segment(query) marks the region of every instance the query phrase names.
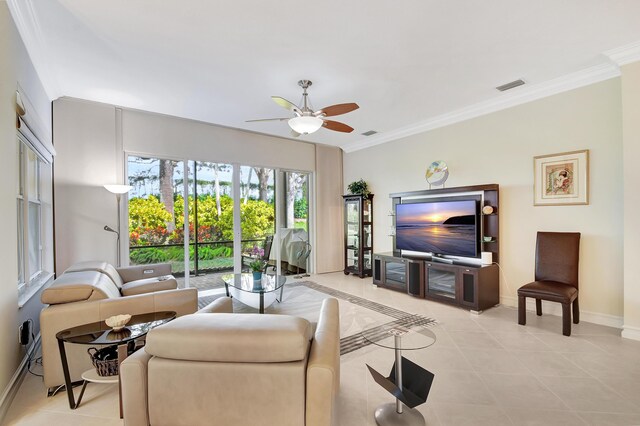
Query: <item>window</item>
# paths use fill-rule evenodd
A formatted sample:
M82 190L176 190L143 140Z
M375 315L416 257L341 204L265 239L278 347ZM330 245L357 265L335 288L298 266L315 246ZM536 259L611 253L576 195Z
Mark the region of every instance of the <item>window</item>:
M21 302L25 301L52 276L53 267L52 234L53 224L51 204L52 195L51 180L51 164L38 155L24 139L19 136L17 151L18 174L17 179L17 241L18 281L19 295Z
M23 169L23 145L19 140L17 152L18 156L17 160L18 166L17 168L18 172L18 176L17 180L18 184L17 193L17 241L18 281L19 288L23 286L25 281L24 276L24 256L23 258L24 250L24 208L23 210L24 200L23 196L24 192Z
M38 277L42 271L42 260L41 219L40 180L40 160L34 152L29 149L27 151L27 179L28 187L27 191L28 209L28 226L27 230L29 251L28 252L28 261L29 279L30 281Z

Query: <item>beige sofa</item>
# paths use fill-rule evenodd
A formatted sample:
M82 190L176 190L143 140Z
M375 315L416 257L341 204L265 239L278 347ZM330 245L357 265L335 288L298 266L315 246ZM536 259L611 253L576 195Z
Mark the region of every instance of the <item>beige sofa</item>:
M323 303L316 329L305 319L284 315L205 313L184 316L153 330L148 334L144 350L139 350L124 361L121 367L121 378L125 426L201 425L236 426L246 425L309 426L331 426L340 376L339 312L337 299L326 299Z
M176 279L171 276L170 264L144 265L117 269L105 262L81 262L69 268L41 293L41 302L48 305L40 313L44 375L45 386L51 390L65 382L55 334L64 329L93 322L102 321L110 316L124 313L135 314L162 311L175 311L179 316L192 313L197 310L197 289L177 289ZM85 345L66 344L66 351L72 381L81 380L81 373L92 367Z

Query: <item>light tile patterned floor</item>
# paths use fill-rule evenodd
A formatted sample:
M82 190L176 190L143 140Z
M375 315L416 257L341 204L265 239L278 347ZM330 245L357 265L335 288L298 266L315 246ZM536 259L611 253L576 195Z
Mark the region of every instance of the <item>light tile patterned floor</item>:
M573 335L568 338L561 335L561 319L554 316L537 317L528 312L527 327L518 326L516 309L504 307L493 308L478 316L461 309L419 299L373 286L370 280L336 273L314 276L308 280L400 310L436 319L439 324L431 328L439 339L431 348L404 353L407 357L436 374L429 401L419 408L430 425L640 425L640 342L621 339L619 330L583 322L573 327ZM34 376L26 377L6 419L6 425L121 425L117 410L117 389L115 385L89 385L81 407L73 412L68 409L65 394L46 399L42 382ZM368 346L342 356L342 375L337 424L347 426L374 425L373 411L379 404L391 401L390 396L374 382L366 370L365 363L382 372L388 372L393 362L393 351L373 346ZM280 309L315 320L321 299L310 290L299 293L272 308L276 312ZM341 307L341 332L343 337L354 334L361 326L363 316L381 320L389 317L360 306L344 303Z

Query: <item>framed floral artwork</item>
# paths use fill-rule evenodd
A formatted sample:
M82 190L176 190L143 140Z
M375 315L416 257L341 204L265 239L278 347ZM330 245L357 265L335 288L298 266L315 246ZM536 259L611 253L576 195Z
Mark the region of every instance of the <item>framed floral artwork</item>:
M588 205L589 163L589 150L576 151L556 154L538 156L534 157L534 206L553 205Z

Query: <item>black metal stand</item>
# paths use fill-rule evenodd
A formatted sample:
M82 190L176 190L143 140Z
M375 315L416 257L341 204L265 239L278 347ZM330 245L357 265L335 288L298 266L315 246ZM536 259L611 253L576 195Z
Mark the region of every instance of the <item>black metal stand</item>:
M396 360L388 377L385 377L367 364L367 367L376 382L396 398L396 403L383 404L375 410L376 423L381 426L388 425L404 425L408 424L425 425L424 417L415 407L426 402L434 378L434 374L405 358L401 356L401 351L396 344Z
M77 405L75 401L75 397L73 391L73 385L71 381L64 343L64 341L58 338L58 344L65 382L65 388L67 393L69 405L70 409L76 409Z

